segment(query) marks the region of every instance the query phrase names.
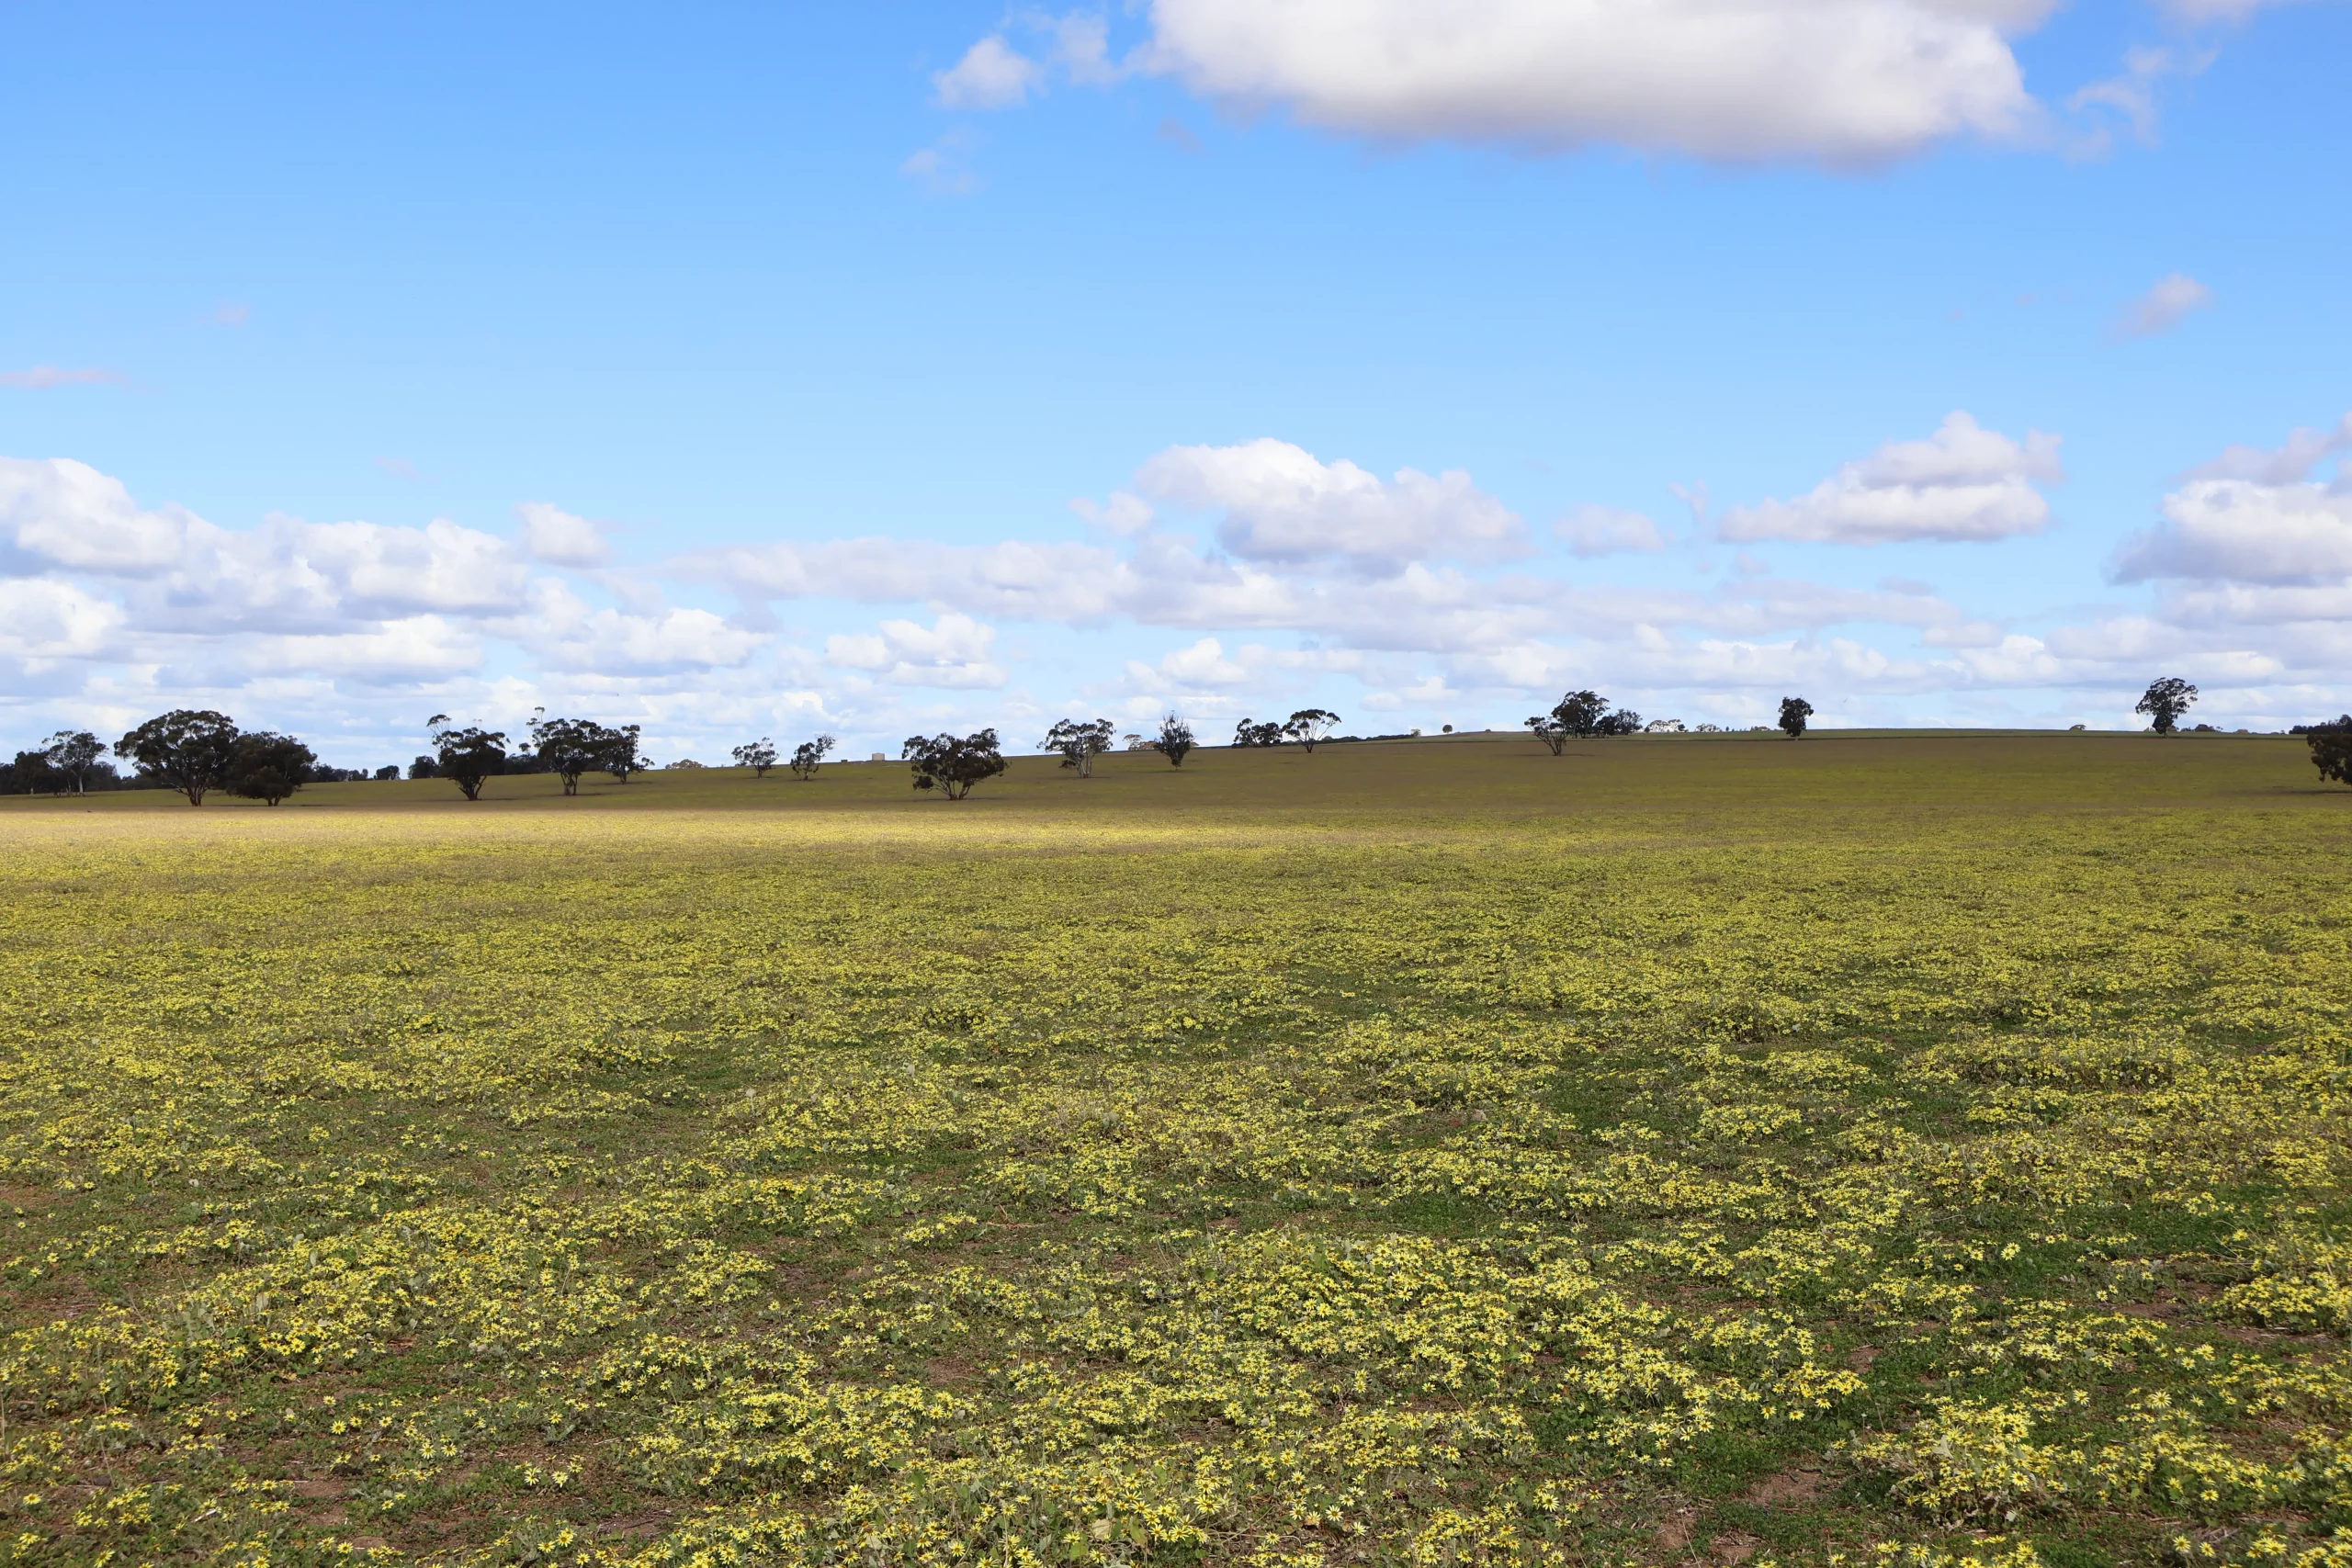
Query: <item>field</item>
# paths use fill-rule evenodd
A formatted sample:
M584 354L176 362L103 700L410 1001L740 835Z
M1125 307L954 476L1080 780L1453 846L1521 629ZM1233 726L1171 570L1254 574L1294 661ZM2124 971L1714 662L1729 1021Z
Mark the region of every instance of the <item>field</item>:
M546 778L496 780L478 807L440 783L319 786L281 808L136 795L0 806L0 1560L26 1563L1346 1563L2352 1564L2352 791L2320 788L2300 742L2272 738L1838 735L1607 741L1553 757L1522 738L1108 760L1091 782L1030 758L959 805L913 795L901 767L831 766L813 784L721 771L590 782L570 801Z

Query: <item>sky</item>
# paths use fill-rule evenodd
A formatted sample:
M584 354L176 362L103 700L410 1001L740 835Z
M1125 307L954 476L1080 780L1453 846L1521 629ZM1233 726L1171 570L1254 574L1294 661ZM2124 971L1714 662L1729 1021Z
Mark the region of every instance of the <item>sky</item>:
M2135 698L2161 674L2199 685L2193 722L2274 729L2352 708L2352 5L2253 0L1166 0L1070 9L978 6L11 4L0 7L0 749L193 706L300 735L339 766L406 761L434 714L518 732L535 709L639 726L657 761L834 733L851 756L988 724L1026 750L1061 716L1148 731L1172 711L1215 739L1238 720L1326 706L1354 734L1510 726L1586 687L1654 717L1747 728L1803 694L1823 726L2140 726Z

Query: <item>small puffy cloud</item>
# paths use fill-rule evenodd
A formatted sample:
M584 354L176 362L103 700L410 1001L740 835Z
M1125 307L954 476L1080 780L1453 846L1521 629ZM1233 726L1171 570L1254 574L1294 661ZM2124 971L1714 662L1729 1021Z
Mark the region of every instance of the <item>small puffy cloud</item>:
M122 373L96 367L68 369L53 366L38 366L23 370L0 371L0 387L34 390L44 390L64 386L127 384L129 378Z
M73 459L28 459L0 457L0 537L46 566L115 574L138 574L156 572L182 559L193 515L175 506L153 511L138 507L121 481Z
M1546 150L1604 142L1742 163L1792 157L1845 164L1880 162L1957 135L2007 139L2029 133L2041 118L2006 37L2038 26L2050 6L2042 0L1157 0L1144 67L1233 107L1282 106L1305 123L1389 141L1440 139L1499 142Z
M2127 51L2121 73L2086 85L2069 96L2066 107L2079 114L2095 107L2112 111L2123 117L2134 140L2143 145L2153 145L2157 135L2157 85L2169 74L2193 74L2203 70L2212 57L2210 52L2183 54L2171 50L2137 46ZM2105 125L2098 125L2075 141L2074 150L2083 155L2101 155L2110 149L2113 138Z
M901 162L899 172L936 196L965 196L977 192L984 182L967 166L974 139L958 131L949 131L932 145L919 150Z
M2225 448L2221 456L2189 470L2183 478L2190 479L2244 479L2267 485L2288 484L2304 479L2318 462L2352 446L2352 412L2347 412L2333 428L2297 427L2279 448L2267 449L2234 444Z
M2323 596L2285 592L2352 581L2352 474L2340 473L2332 484L2306 479L2315 464L2352 446L2352 413L2330 429L2299 428L2276 450L2232 445L2220 457L2192 469L2161 503L2162 524L2126 541L2115 559L2116 581L2184 580L2213 584L2254 585L2263 592L2202 596L2199 613L2209 618L2234 604L2257 619L2275 619L2278 606L2295 602L2317 610L2328 601ZM2257 598L2269 611L2255 612Z
M1554 525L1554 536L1570 547L1578 558L1589 558L1620 551L1656 551L1665 548L1668 540L1652 519L1640 513L1588 503L1559 518Z
M2032 482L2063 480L2058 436L2030 431L2022 441L1983 428L1965 412L1954 411L1927 440L1890 442L1868 457L1845 465L1805 496L1728 510L1718 525L1721 536L1732 540L1785 539L1867 545L1911 541L1986 541L2041 531L2047 524L2049 506Z
M943 613L930 627L899 618L881 623L876 634L836 635L826 638L826 659L836 667L861 671L895 684L957 689L995 689L1005 685L1006 672L989 659L996 630L963 614Z
M2177 579L2276 585L2308 584L2352 576L2352 491L2310 483L2267 485L2245 479L2201 479L2188 482L2165 497L2161 509L2165 524L2129 541L2118 558L2114 575L2121 582Z
M1164 655L1154 666L1136 660L1128 660L1127 672L1130 684L1153 693L1170 693L1189 688L1222 688L1242 684L1254 678L1253 667L1228 658L1219 638L1206 637Z
M1098 502L1088 497L1074 498L1069 503L1070 510L1086 522L1115 536L1132 536L1148 530L1154 521L1154 512L1148 502L1127 491L1115 491L1105 502Z
M989 109L1008 107L1023 103L1032 90L1042 85L1043 70L1039 63L1015 51L1001 34L990 34L971 46L956 66L934 73L933 80L938 103L944 107Z
M535 559L549 565L582 568L600 566L609 558L610 549L600 524L541 502L525 502L514 508L524 525L526 551Z
M2159 280L2148 291L2131 303L2110 326L2110 335L2118 339L2143 338L2168 333L2189 314L2212 305L2214 295L2207 286L2183 273L2175 272Z
M1494 558L1526 553L1525 531L1518 516L1456 468L1433 476L1405 468L1387 481L1345 459L1327 464L1292 443L1261 438L1231 446L1172 446L1146 462L1136 474L1138 488L1173 505L1225 512L1218 536L1225 548L1246 560L1298 562L1340 559L1367 570L1395 571L1407 562L1439 557Z

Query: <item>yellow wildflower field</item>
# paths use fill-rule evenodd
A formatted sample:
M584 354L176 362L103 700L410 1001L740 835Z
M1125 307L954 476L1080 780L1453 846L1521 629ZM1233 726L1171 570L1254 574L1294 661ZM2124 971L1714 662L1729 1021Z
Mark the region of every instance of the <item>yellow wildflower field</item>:
M914 796L898 767L831 767L810 784L710 769L555 796L548 779L499 779L474 807L440 784L327 785L277 809L123 795L0 807L0 1562L28 1563L1348 1563L2352 1564L2352 792L2316 788L2299 742L2250 738L1829 736L1538 745L1507 738L1106 760L1091 781L1029 759L961 804Z

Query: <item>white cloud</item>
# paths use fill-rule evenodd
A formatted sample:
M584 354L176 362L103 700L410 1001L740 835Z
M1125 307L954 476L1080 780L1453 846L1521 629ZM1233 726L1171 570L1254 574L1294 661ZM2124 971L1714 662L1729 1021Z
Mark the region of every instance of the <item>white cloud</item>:
M2287 484L2303 479L2318 462L2352 446L2352 412L2347 412L2334 428L2297 427L2279 448L2265 449L2236 444L2226 446L2221 456L2188 471L2183 478L2246 479L2270 485Z
M551 565L586 568L604 565L611 552L600 524L541 502L525 502L514 509L525 526L525 547L534 559Z
M137 506L120 481L74 460L0 458L0 536L24 554L53 567L116 573L141 573L159 570L181 559L192 514L174 506L153 512Z
M649 614L591 606L560 582L542 579L533 585L531 614L499 626L556 668L612 674L644 675L705 671L740 665L772 637L734 626L708 610L677 607Z
M962 614L950 613L940 615L930 628L902 618L882 622L876 634L835 635L826 639L826 659L837 667L865 672L895 684L957 689L993 689L1004 686L1007 673L989 658L996 629Z
M1089 85L1109 85L1128 74L1128 67L1109 59L1107 17L1098 13L1074 12L1053 21L1054 56L1072 82Z
M2207 286L2183 273L2175 272L2164 277L2125 309L2110 326L2110 335L2119 338L2139 338L2164 334L2173 330L2187 315L2212 305L2214 295Z
M934 195L965 196L978 191L984 182L967 166L975 139L961 131L950 130L931 146L917 151L900 163L899 172Z
M2218 457L2190 470L2161 503L2162 525L2127 539L2115 559L2114 577L2123 583L2168 579L2232 587L2176 601L2176 610L2199 619L2279 620L2290 605L2310 613L2311 618L2335 618L2329 609L2343 603L2335 590L2352 584L2352 473L2341 470L2333 483L2323 484L2305 478L2320 461L2352 446L2352 413L2330 429L2297 428L2280 447L2267 450L2233 444Z
M258 672L294 671L349 678L369 685L438 681L480 668L484 660L480 639L440 615L424 615L378 624L366 629L339 633L278 636L254 639L244 645L249 668Z
M42 579L0 579L0 653L22 659L91 658L101 654L114 645L126 618L119 608L69 583Z
M34 390L42 390L66 386L110 384L126 384L130 378L122 373L96 367L70 369L43 365L22 370L0 371L0 387Z
M1563 516L1554 524L1555 537L1568 545L1578 558L1589 558L1618 551L1656 551L1665 548L1668 541L1653 519L1640 513L1589 503Z
M2178 579L2272 585L2309 584L2352 576L2352 489L2304 482L2271 486L2246 479L2197 479L2166 495L2161 508L2165 524L2130 540L2119 557L2115 576L2122 582Z
M1022 104L1032 90L1042 85L1042 69L1037 62L1013 50L1001 34L992 34L973 44L955 67L934 73L933 80L938 102L944 107L992 109Z
M1155 665L1129 660L1125 666L1128 685L1155 694L1172 694L1193 688L1228 688L1249 682L1256 677L1255 662L1242 663L1227 657L1220 640L1211 636L1164 655ZM1249 650L1261 657L1267 651L1261 648Z
M1966 412L1956 411L1926 440L1890 442L1868 457L1848 464L1804 497L1729 509L1718 524L1722 537L1733 540L1788 539L1867 545L1917 540L1985 541L2041 531L2048 520L2048 503L2031 482L2064 479L2056 436L2030 431L2021 442L1982 427Z
M1146 462L1136 474L1138 488L1173 505L1225 512L1218 540L1236 556L1253 561L1303 562L1340 558L1364 570L1395 571L1406 561L1446 556L1489 559L1525 553L1527 544L1521 520L1458 468L1432 476L1407 468L1387 481L1345 459L1327 464L1292 443L1261 438L1232 446L1172 446Z
M1125 491L1115 491L1102 503L1087 497L1076 497L1069 503L1072 512L1090 524L1115 536L1125 536L1147 531L1155 520L1151 506L1140 498Z
M1204 96L1239 107L1283 106L1306 123L1387 140L1458 139L1554 149L1604 142L1741 163L1795 156L1841 164L1879 162L1956 135L2007 139L2030 133L2040 117L2006 37L2038 26L2050 6L2042 0L1157 0L1146 64Z
M2162 8L2182 21L2192 25L2215 22L2242 22L2267 5L2290 4L2292 0L2163 0Z

